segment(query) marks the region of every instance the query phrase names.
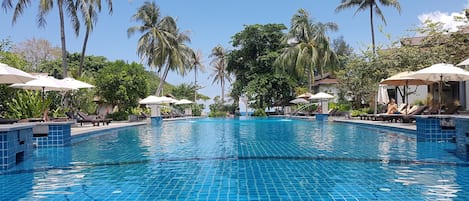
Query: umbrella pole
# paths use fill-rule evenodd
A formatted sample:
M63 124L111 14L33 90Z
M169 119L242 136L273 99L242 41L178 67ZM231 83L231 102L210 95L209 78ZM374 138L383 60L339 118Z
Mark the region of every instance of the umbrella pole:
M407 106L406 104L406 108L409 108L410 109L409 105L408 94L408 80L406 80L405 90L406 102ZM406 111L406 116L408 113L408 109L404 110Z
M442 79L444 78L441 78L440 82L438 84L438 113L440 116L441 112L441 90L443 90L443 89L442 85L443 81ZM440 76L442 77L444 76Z
M45 87L42 87L42 112L44 116L45 108Z

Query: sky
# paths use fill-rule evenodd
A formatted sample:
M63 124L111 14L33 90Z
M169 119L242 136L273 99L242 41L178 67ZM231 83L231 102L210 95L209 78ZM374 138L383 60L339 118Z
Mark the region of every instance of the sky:
M212 84L210 60L209 55L213 47L220 44L227 49L233 49L230 42L233 35L243 30L244 25L276 23L281 23L289 27L291 18L298 10L302 8L308 11L315 22L335 22L339 27L338 32L330 33L331 40L343 36L346 42L358 52L368 46L371 42L369 11L355 13L356 7L336 13L335 8L340 4L341 0L205 0L157 0L156 3L164 16L171 16L177 19L177 23L181 30L190 32L191 42L189 46L195 50L202 50L205 73L198 73L198 83L204 87L199 92L212 98L222 93L219 84ZM401 10L400 14L393 8L381 6L387 22L386 26L379 18L375 18L375 25L376 43L385 45L402 37L411 37L417 34L407 31L421 25L426 19L443 22L448 29L455 30L459 24L453 21L453 17L463 13L464 8L469 8L469 0L400 0ZM136 53L137 42L140 35L136 33L133 37L127 37L127 28L138 25L130 19L143 4L144 0L113 0L113 14L109 15L105 6L99 17L97 24L89 39L86 55L104 56L110 61L119 60L141 62ZM22 16L18 18L16 24L11 25L12 11L0 10L0 39L8 38L16 44L32 38L49 40L54 46L60 47L60 32L57 9L53 10L47 16L47 25L43 28L38 28L36 16L38 10L37 1L33 1L31 6L26 9ZM84 33L84 28L77 38L66 22L66 30L67 50L72 53L81 51ZM194 83L194 73L190 72L184 77L171 71L166 81L172 84Z

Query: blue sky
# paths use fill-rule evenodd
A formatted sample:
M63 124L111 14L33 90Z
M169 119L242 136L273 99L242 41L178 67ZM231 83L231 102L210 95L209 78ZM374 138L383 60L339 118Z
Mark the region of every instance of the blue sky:
M361 12L354 15L355 8L337 13L334 11L341 0L238 0L234 1L222 0L160 0L155 3L160 6L162 14L177 18L177 22L181 29L190 31L192 42L190 46L194 49L199 49L203 52L206 71L199 76L198 82L206 87L199 92L212 97L220 94L220 88L217 84L212 85L212 80L209 76L211 71L209 55L212 48L219 44L228 49L232 48L230 41L232 36L243 29L243 25L275 23L282 23L289 27L291 18L299 8L307 9L315 21L323 22L336 22L339 26L339 32L329 34L332 40L342 35L346 41L356 50L363 49L371 43L369 16L369 12ZM114 12L110 17L104 9L94 30L90 37L87 51L88 55L106 56L110 61L120 59L128 61L140 61L136 54L136 46L139 35L128 38L126 32L129 27L137 25L129 19L144 2L139 0L114 0ZM400 0L402 11L400 15L394 8L381 7L387 20L387 27L379 20L375 21L377 44L390 44L383 33L390 34L392 41L404 36L412 36L415 34L406 31L420 25L427 17L447 24L449 28L457 25L451 21L454 14L461 14L464 8L468 8L469 0ZM36 26L37 3L33 3L18 20L16 24L12 26L11 22L12 12L0 12L0 39L9 38L16 43L35 37L49 40L53 45L60 46L60 39L58 21L58 13L55 9L48 15L46 27L41 29ZM77 37L70 31L70 27L66 27L67 51L72 52L80 52L84 33ZM188 83L193 82L193 71L184 77L171 72L167 81L173 84ZM383 34L378 30L381 25Z

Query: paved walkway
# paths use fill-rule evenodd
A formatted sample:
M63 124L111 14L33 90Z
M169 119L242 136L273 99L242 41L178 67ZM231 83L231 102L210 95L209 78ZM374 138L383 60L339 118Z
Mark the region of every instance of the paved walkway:
M132 126L143 125L149 123L149 118L148 120L133 122L121 121L123 122L115 121L112 122L108 125L93 126L92 124L83 124L85 125L81 126L78 124L72 125L71 131L71 135L74 136L91 132L98 131L103 131L103 130L119 128L123 127Z
M108 125L93 126L92 124L83 124L85 125L81 126L78 124L72 124L71 133L72 136L74 136L91 132L98 131L103 131L103 130L119 128L131 126L136 126L148 124L150 123L150 119L148 117L148 119L140 121L133 122L123 121L113 121ZM163 121L171 121L185 119L190 119L203 118L201 117L180 117L178 118L173 118L163 119Z
M393 128L407 129L410 130L416 130L416 124L414 123L402 123L396 122L398 123L383 121L379 121L365 120L353 119L349 119L335 118L337 119L333 119L333 121L338 122L349 123L353 123L370 125L381 126Z

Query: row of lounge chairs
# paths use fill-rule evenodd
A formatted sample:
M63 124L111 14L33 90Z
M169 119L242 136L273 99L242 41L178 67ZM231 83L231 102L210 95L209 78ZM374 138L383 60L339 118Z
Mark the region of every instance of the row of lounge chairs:
M94 125L92 126L99 126L102 122L102 125L109 125L110 122L111 124L112 119L106 118L98 118L90 116L89 116L83 112L79 111L78 111L76 116L71 112L66 112L66 115L71 119L76 119L78 124L79 122L81 127L85 123L90 123Z
M388 114L384 113L380 114L365 114L359 116L361 120L370 120L377 121L382 120L380 121L398 122L409 123L415 121L416 116L424 114L427 115L434 114L438 114L439 108L430 108L426 105L415 105L411 107L406 104L401 104L398 109L400 114ZM439 114L456 114L461 107L460 105L451 105Z

